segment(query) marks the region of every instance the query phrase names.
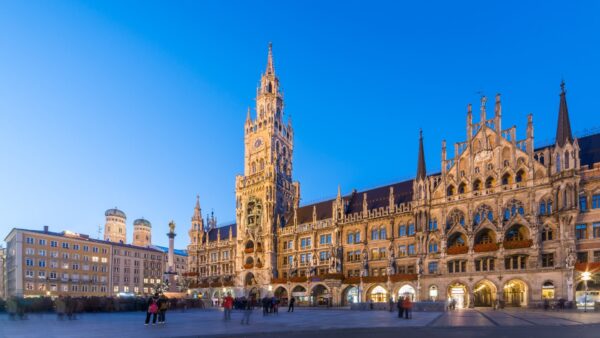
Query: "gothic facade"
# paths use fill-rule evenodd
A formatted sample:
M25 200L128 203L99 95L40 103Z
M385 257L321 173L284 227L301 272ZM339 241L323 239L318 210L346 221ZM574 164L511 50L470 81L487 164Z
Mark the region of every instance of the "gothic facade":
M448 154L446 142L442 142L441 173L427 173L422 133L419 139L416 178L368 190L342 194L340 188L335 199L299 207L300 185L292 179L293 131L291 120L284 121L284 102L269 45L267 68L262 76L256 100L256 115L253 119L249 108L245 126L244 175L236 176L236 223L220 227L204 224L197 201L190 231L189 270L200 292L216 298L225 290L239 296L274 294L284 299L294 296L300 303L337 305L365 301L383 302L407 295L417 300L439 300L454 299L459 307L492 305L497 301L516 306L533 306L545 298L575 301L581 288L581 272L600 267L600 198L600 133L575 139L571 132L564 82L561 86L555 144L535 148L533 116L527 116L526 139L516 139L516 127L503 128L501 98L496 95L493 114L488 114L486 98L481 99L479 119L474 122L471 104L467 107L466 140L454 144L453 157Z

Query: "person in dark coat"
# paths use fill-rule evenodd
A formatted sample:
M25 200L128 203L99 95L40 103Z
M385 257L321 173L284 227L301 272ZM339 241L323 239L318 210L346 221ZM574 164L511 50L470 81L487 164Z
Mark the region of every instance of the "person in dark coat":
M404 314L403 299L403 298L399 296L398 299L397 303L398 313L398 318L402 318Z
M294 312L295 297L292 296L289 302L288 312Z
M152 325L156 325L157 315L159 311L159 294L155 292L154 296L149 298L147 304L147 310L145 322L145 326L149 324L150 318L152 315Z

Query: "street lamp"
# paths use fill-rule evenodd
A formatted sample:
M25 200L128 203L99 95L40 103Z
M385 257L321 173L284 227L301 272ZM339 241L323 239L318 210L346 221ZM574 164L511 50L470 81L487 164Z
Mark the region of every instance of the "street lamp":
M588 287L588 281L591 280L591 272L587 271L586 271L581 274L581 278L584 282L585 287L584 304L584 312L587 312L587 305Z

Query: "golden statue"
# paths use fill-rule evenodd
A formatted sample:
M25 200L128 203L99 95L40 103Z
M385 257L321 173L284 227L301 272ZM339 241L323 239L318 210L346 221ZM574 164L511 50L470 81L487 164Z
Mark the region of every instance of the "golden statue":
M169 223L170 233L174 233L175 229L175 223L172 219Z

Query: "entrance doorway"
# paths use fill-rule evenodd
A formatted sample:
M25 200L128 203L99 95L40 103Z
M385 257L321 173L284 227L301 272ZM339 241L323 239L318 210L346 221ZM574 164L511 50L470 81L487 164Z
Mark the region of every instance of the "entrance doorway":
M354 286L350 286L345 290L343 298L344 305L348 305L352 304L360 302L359 301L359 296L358 287Z
M523 281L519 280L509 280L504 286L504 291L503 289L505 305L507 306L520 307L527 306L527 286Z
M448 297L449 301L453 304L455 309L462 309L467 307L469 303L468 294L466 285L460 283L451 284L448 288Z
M408 296L412 303L413 301L414 303L416 294L415 290L412 286L407 284L408 285L404 285L399 289L398 293L398 297L404 298Z
M330 295L328 290L324 285L320 284L317 284L312 290L312 305L315 306L328 306L329 304L330 299Z
M368 295L369 295L369 299L373 301L374 303L387 302L388 300L388 293L386 289L379 285L376 285L371 291Z
M496 298L496 288L494 284L486 280L482 280L476 284L473 291L474 297L474 306L479 307L492 307Z
M274 292L274 296L279 300L282 305L287 305L288 303L288 293L286 289L284 287L280 286Z

